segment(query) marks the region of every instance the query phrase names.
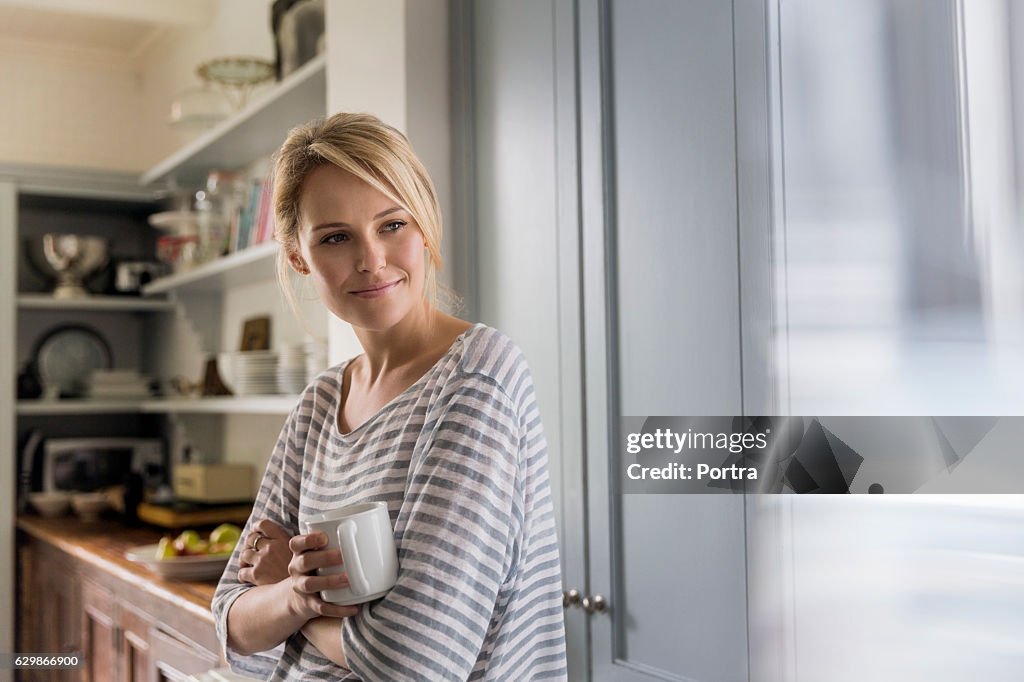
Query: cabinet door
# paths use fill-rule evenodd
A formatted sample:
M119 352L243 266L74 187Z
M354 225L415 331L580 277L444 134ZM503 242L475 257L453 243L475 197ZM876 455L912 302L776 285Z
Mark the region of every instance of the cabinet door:
M75 615L81 613L81 604L79 582L74 572L66 571L66 565L57 561L46 561L40 571L43 577L44 590L41 594L46 595L40 606L43 613L43 624L47 631L45 652L50 653L78 653L82 651L81 632L81 621ZM50 671L54 680L79 680L81 676L79 669Z
M156 670L152 663L150 649L150 636L153 629L153 621L142 613L122 603L120 615L120 664L124 682L153 682L156 678Z
M109 682L119 679L118 670L118 633L114 595L109 591L88 581L82 581L81 597L82 601L82 653L85 658L84 679L88 682Z
M742 682L748 679L746 547L743 497L734 495L620 494L619 416L690 415L739 415L743 410L737 226L733 21L733 3L716 0L652 0L641 3L593 0L580 3L582 208L589 546L589 597L603 596L608 607L590 617L594 680L673 680Z
M19 599L17 615L18 651L29 653L76 653L81 651L81 623L77 616L81 612L78 581L74 573L67 570L67 564L56 557L51 549L29 539L19 549ZM77 680L81 678L80 670L41 669L20 671L18 679L24 681L54 681Z
M154 681L159 682L170 681L175 682L184 681L191 675L196 675L220 666L219 658L216 654L172 634L154 628L150 633L150 650L151 664L154 669Z

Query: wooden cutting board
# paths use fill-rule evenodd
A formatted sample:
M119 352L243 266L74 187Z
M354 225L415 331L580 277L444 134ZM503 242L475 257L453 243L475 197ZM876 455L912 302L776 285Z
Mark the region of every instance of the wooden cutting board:
M170 529L180 529L224 523L234 523L241 526L245 524L252 511L252 504L218 505L199 505L180 501L170 505L160 505L142 502L138 505L137 512L139 519L151 524Z

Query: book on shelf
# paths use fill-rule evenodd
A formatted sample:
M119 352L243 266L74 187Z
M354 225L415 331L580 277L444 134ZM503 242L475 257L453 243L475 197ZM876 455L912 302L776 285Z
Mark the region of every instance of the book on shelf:
M255 230L255 223L258 217L260 199L264 183L263 180L255 180L250 183L247 198L239 213L238 226L232 246L232 252L241 251L254 244Z
M272 238L273 234L274 220L272 202L272 190L271 183L266 180L262 183L260 195L259 208L255 222L256 226L256 235L253 244L260 244Z

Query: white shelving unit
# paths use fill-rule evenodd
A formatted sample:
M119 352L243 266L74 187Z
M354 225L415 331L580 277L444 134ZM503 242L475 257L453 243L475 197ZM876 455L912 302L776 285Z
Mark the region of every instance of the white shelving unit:
M243 167L257 158L268 155L275 151L294 126L324 115L326 111L326 56L321 54L270 88L260 93L243 109L205 133L143 174L140 181L144 186L167 180L183 187L198 186L204 183L208 171L213 168L226 169Z
M257 414L283 415L288 414L299 400L299 395L270 395L234 397L186 399L156 399L141 401L110 401L86 400L21 401L17 402L17 415L24 416L90 415L95 414L135 414L139 413L160 414Z
M160 312L169 312L175 310L175 304L169 300L149 299L134 297L92 296L86 298L68 299L59 299L47 294L22 294L17 296L16 302L19 310L60 310L93 311Z
M186 271L156 280L143 287L143 293L146 297L174 291L186 293L199 292L220 292L232 287L242 286L273 278L275 261L278 251L278 244L274 242L265 242Z

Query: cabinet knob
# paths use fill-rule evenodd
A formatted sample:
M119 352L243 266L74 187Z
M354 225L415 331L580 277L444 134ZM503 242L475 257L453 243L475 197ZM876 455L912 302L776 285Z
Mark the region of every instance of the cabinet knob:
M563 608L567 608L580 605L582 600L581 595L577 589L571 589L563 592Z
M581 603L584 610L588 613L603 613L607 610L608 605L604 597L600 595L596 595L592 597L588 596L583 598Z

